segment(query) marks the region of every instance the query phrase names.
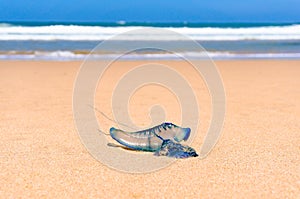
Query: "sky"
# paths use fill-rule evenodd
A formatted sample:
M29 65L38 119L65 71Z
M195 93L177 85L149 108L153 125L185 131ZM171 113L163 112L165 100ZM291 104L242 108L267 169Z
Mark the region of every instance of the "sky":
M181 22L185 21L190 22L300 22L300 0L26 0L0 0L0 21L49 21L66 22L70 21L93 22L113 22L123 20L129 22Z

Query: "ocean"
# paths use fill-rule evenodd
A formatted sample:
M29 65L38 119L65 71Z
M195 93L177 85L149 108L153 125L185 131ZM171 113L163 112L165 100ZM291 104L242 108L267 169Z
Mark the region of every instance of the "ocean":
M111 23L86 23L78 22L74 23L40 22L0 22L0 59L5 60L84 60L87 55L93 49L100 43L109 39L118 34L145 27L149 27L160 28L173 31L183 35L197 42L206 50L208 55L213 59L300 59L300 23L191 23L187 22L177 23L143 23L119 21ZM197 57L196 53L184 46L184 42L171 37L161 38L157 41L155 35L125 34L121 41L114 41L116 45L120 44L120 48L125 43L144 41L150 42L162 42L166 45L177 44L177 52ZM126 55L123 59L175 59L178 58L171 53L162 52L158 50L152 49ZM116 53L116 48L93 55L95 59L104 59Z

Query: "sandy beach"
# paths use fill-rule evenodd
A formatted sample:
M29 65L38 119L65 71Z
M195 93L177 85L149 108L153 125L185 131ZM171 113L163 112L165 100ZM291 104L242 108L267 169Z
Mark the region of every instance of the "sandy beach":
M215 61L224 83L227 100L225 124L220 140L208 157L202 160L195 158L180 160L165 169L146 174L131 174L119 172L109 168L93 158L81 143L74 124L72 109L72 97L73 85L81 62L29 61L0 61L0 111L0 198L51 198L55 197L82 198L200 198L300 198L300 86L300 60L280 60L237 60L235 61ZM209 124L210 110L210 99L204 84L194 74L192 69L185 69L184 64L178 61L169 61L168 64L181 71L195 87L202 108L200 113L201 125L192 146L199 150ZM112 68L105 74L103 87L99 86L96 98L96 105L100 106L101 100L110 98L113 84L121 74L129 70L139 62L125 61ZM133 100L132 113L139 125L147 125L149 121L145 116L148 109L142 109L157 100L148 96L146 91L141 90ZM168 93L159 99L166 103L167 119L177 122L180 118L176 117L178 110L176 101L169 100L174 96ZM101 108L111 117L110 105L107 101ZM99 120L104 122L104 130L107 131L112 124L99 116ZM137 103L144 98L143 104ZM148 88L154 90L159 88Z

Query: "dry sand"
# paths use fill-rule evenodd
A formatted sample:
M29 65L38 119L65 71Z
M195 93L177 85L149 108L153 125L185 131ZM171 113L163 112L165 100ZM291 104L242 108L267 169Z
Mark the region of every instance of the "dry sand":
M178 161L167 168L149 174L129 174L110 169L93 158L81 143L75 128L72 111L72 88L81 62L38 62L4 61L0 62L0 184L0 198L36 197L41 198L70 197L126 198L233 198L300 198L300 72L300 61L216 61L223 79L227 98L227 106L226 119L222 136L216 146L206 159L200 160L196 158ZM194 85L202 107L200 117L203 121L198 134L192 146L199 150L209 121L210 109L208 96L202 83ZM144 119L148 109L141 109L156 101L149 96L142 90L135 96L132 111L133 117L138 118L137 123L147 125L149 119ZM109 71L103 81L112 81L138 62L124 62ZM173 95L168 93L160 100L167 101L168 119L176 121L180 119L176 117L177 102L168 99ZM97 107L102 99L109 98L113 83L108 82L97 94ZM168 62L190 78L191 82L197 83L197 78L193 76L193 71L189 69L182 70L184 64L179 62ZM108 102L102 106L102 110L110 115L110 106ZM111 123L105 122L104 130L108 129ZM143 99L143 104L136 103Z

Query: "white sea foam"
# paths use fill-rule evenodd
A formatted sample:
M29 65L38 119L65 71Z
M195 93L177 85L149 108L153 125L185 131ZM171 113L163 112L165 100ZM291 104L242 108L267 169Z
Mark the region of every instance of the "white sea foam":
M223 52L209 52L202 54L197 53L193 52L184 52L179 55L178 54L164 53L139 54L127 54L119 58L122 60L168 60L180 60L182 56L189 59L207 59L208 57L214 59L300 59L300 53L251 53L243 54L239 53ZM67 51L60 51L44 52L38 51L31 53L27 54L23 52L22 54L14 51L10 51L2 54L0 54L0 60L59 60L57 61L79 60L81 61L87 58L88 54L77 54L73 52ZM95 60L108 59L119 57L115 54L94 54L89 56L89 59Z
M44 41L59 40L70 40L76 41L83 40L87 41L94 40L104 40L110 38L115 35L131 30L140 28L142 27L112 27L90 26L64 25L40 26L31 27L27 26L10 26L7 24L2 24L0 27L0 40L40 40ZM185 35L195 40L211 41L230 40L300 40L300 25L290 25L288 26L253 27L241 28L218 28L214 27L194 28L183 27L177 28L165 28ZM165 37L156 37L152 35L144 34L127 34L121 39L128 40L154 40L157 38L160 40L177 40L178 38L169 37L166 35Z

